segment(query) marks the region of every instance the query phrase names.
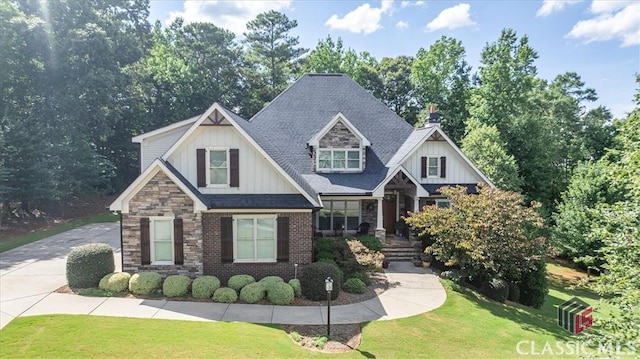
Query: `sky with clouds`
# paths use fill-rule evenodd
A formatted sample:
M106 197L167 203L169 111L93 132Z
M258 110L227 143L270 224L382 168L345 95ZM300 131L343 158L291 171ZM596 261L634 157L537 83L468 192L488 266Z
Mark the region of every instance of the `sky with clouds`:
M576 71L589 87L595 88L600 98L597 104L608 106L616 116L621 117L634 108L632 100L636 87L634 73L640 73L640 1L593 0L465 1L347 1L293 0L263 1L254 0L234 1L228 0L206 1L151 0L150 20L166 25L179 16L187 22L211 22L242 37L246 23L262 12L276 10L298 21L298 26L292 33L300 38L301 46L313 49L319 40L329 35L342 38L345 46L359 51L367 51L377 58L405 55L414 56L420 48L427 48L435 41L443 36L449 36L461 40L467 51L467 61L477 70L482 49L488 43L496 41L502 28L513 28L519 36L528 35L531 46L540 54L536 63L540 77L551 80L557 75L569 71Z

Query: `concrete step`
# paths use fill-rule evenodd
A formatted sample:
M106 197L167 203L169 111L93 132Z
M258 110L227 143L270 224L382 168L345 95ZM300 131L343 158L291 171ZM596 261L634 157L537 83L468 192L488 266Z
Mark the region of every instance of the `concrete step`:
M382 252L385 255L385 259L392 261L412 261L414 257L420 254L413 247L409 246L410 247L383 247Z

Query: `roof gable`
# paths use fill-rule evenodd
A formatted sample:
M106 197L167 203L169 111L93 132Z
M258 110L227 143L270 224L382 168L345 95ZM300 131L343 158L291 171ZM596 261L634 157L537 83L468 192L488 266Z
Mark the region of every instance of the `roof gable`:
M152 131L141 134L132 138L132 142L137 143L142 143L143 140L161 135L162 135L173 130L179 129L181 127L188 126L195 122L200 116L196 116L191 118L174 123L157 129Z
M371 142L340 112L330 121L318 132L309 140L308 145L316 147L319 146L320 141L336 124L341 123L354 135L358 138L360 142L362 147L366 147L371 146Z

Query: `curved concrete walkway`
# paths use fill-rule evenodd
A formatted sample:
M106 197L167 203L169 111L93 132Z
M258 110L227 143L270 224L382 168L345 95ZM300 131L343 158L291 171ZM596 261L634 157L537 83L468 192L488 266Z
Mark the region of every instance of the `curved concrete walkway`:
M231 304L120 298L97 298L52 292L66 283L65 272L66 256L73 247L92 242L109 243L115 250L117 266L120 261L119 244L119 226L111 223L89 225L41 240L0 254L0 329L16 317L49 314L80 314L110 316L208 321L237 321L259 323L326 325L327 305L309 306L287 306ZM446 292L435 275L431 271L414 267L409 263L393 261L385 272L389 281L389 289L379 296L363 302L348 305L332 306L331 322L335 324L342 324L402 318L430 311L442 305L446 299Z

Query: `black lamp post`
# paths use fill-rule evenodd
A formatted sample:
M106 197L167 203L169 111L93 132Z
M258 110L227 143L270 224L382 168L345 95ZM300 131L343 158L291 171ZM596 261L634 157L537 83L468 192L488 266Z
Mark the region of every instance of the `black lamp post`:
M325 288L327 292L327 302L328 306L327 315L327 337L330 338L330 317L331 299L331 295L333 288L333 280L330 276L325 279Z

